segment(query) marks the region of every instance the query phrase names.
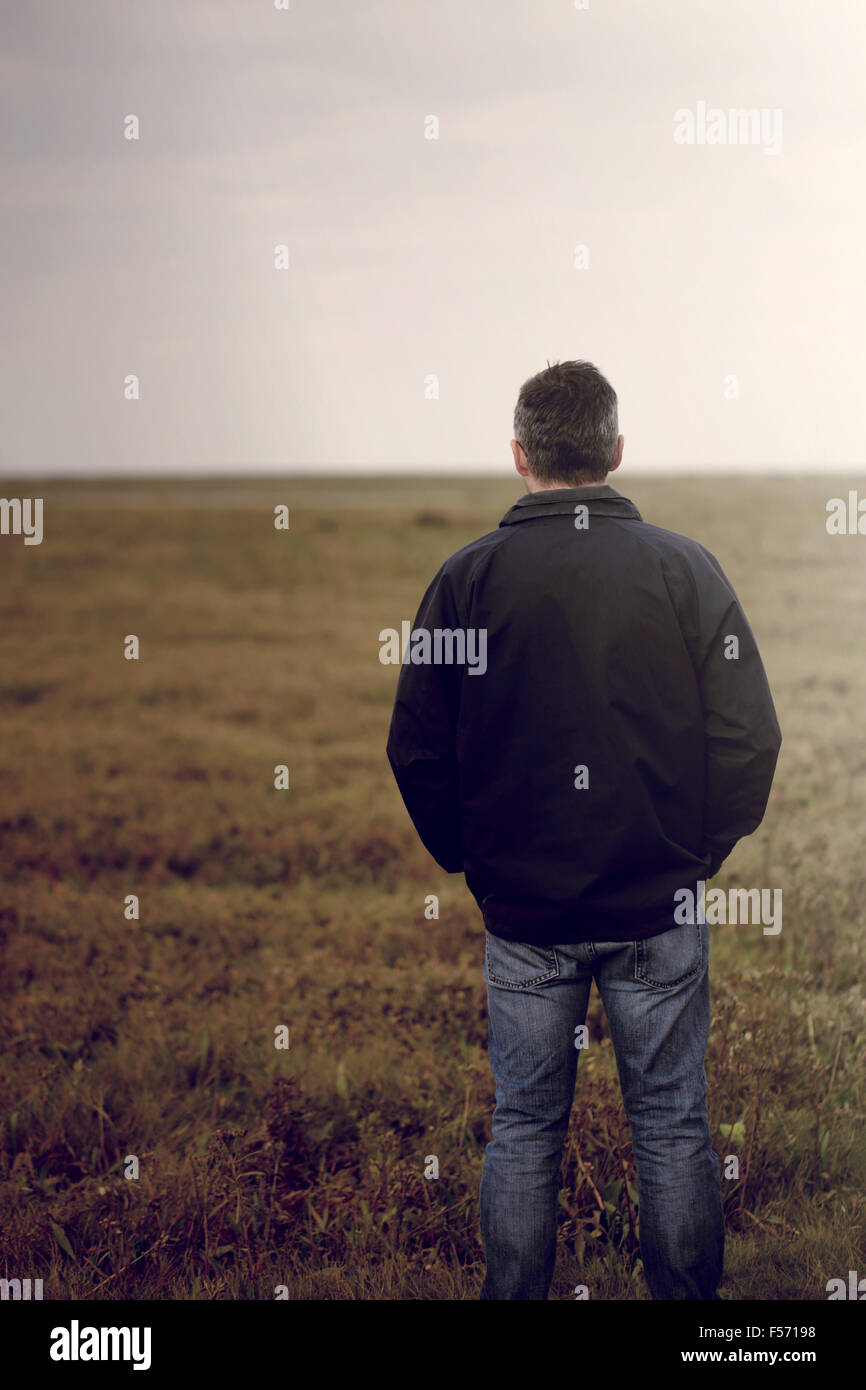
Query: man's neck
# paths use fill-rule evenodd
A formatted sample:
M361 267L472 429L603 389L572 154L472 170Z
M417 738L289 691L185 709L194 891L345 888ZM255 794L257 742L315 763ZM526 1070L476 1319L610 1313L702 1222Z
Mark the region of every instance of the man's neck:
M540 483L536 481L533 486L527 479L526 484L527 492L532 493L553 490L560 490L571 489L579 487L595 487L607 485L607 476L602 480L594 480L582 483L554 482L548 482Z

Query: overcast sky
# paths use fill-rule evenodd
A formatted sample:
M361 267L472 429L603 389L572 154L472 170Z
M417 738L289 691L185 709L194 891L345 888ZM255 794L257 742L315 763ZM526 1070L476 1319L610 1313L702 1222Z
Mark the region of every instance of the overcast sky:
M0 82L2 117L2 328L0 470L7 474L189 474L337 468L509 468L513 405L521 381L557 358L593 360L618 391L627 466L863 467L866 447L866 179L866 7L861 0L591 0L584 10L565 0L293 0L285 11L263 0L3 0ZM698 141L700 102L713 109L759 108L781 137L761 143L677 143L683 109L695 114ZM137 375L141 399L124 400L124 380ZM288 246L289 269L274 268L276 245ZM123 136L128 115L141 122L138 141Z

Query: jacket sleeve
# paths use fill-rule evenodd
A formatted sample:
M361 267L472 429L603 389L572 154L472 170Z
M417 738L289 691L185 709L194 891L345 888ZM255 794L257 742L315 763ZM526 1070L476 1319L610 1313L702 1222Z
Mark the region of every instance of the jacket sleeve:
M692 567L694 598L687 637L703 703L706 757L703 841L712 878L740 839L752 833L761 823L770 793L781 742L781 733L765 670L749 623L732 587L715 557L699 546Z
M387 755L403 801L423 844L440 866L450 872L462 872L463 860L458 825L459 767L456 751L457 725L463 671L458 665L404 662L400 668L387 746ZM462 626L450 580L444 569L435 576L421 602L412 630L454 629ZM406 657L414 650L411 641Z

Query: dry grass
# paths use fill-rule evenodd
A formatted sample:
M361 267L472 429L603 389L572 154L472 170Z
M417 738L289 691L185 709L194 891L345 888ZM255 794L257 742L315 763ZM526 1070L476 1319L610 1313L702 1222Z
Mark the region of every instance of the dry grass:
M2 537L3 892L0 925L5 1052L0 1197L2 1276L43 1278L49 1298L270 1299L279 1284L295 1299L476 1299L482 1275L476 1198L494 1094L488 1063L481 920L461 878L442 874L417 843L383 754L396 672L378 662L378 631L413 616L422 591L445 555L495 525L520 490L508 482L446 481L243 483L245 507L232 510L230 487L153 484L149 496L103 499L97 487L45 484L45 540L40 548ZM698 536L720 558L749 612L776 695L784 742L767 822L726 864L718 883L782 887L785 925L779 938L744 927L713 929L714 1019L707 1065L717 1151L740 1153L741 1180L725 1184L728 1239L725 1298L825 1299L826 1280L864 1267L866 991L864 987L864 748L866 539L826 536L823 503L852 485L792 479L617 482L651 521ZM583 1057L566 1154L554 1299L586 1282L593 1298L646 1298L635 1237L634 1170L604 1018L596 995L590 1009L595 1043ZM292 506L291 532L273 531L272 507ZM121 659L125 634L140 636L141 661ZM291 767L291 792L273 790L276 763ZM276 1025L291 1027L291 1049L274 1050ZM139 895L140 921L124 919L124 898ZM439 921L423 916L428 893L440 895ZM439 1180L422 1177L428 1154L439 1156ZM127 1154L140 1161L138 1180L123 1178ZM717 1127L738 1124L744 1137L736 1145Z

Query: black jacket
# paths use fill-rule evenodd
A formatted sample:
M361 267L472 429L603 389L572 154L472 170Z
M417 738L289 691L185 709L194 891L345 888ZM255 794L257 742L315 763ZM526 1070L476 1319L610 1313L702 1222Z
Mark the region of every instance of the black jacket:
M496 529L447 558L423 597L400 668L387 751L401 794L422 842L448 872L463 871L491 934L536 943L642 939L674 927L675 892L712 876L740 838L756 830L765 811L782 739L756 641L733 589L712 553L691 539L644 522L634 504L607 484L529 493L510 508ZM468 641L463 665L459 645L461 632Z

